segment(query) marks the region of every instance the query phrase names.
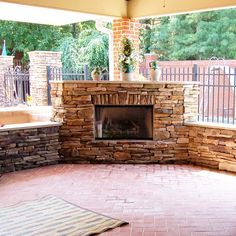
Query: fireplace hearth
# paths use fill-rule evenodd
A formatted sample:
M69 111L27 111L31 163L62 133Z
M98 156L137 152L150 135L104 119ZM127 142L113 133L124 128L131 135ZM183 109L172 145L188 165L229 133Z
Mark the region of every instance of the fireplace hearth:
M153 139L153 106L149 105L96 105L95 108L95 138L98 139L132 139L144 140L148 139L149 140Z

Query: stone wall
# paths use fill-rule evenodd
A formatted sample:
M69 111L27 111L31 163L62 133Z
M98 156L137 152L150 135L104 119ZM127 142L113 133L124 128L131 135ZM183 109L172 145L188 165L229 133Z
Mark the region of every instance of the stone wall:
M0 173L8 172L36 167L54 164L58 163L59 157L58 151L60 147L59 138L59 125L54 127L28 128L21 129L17 129L9 130L1 128L0 133Z
M167 83L109 82L92 82L72 81L56 82L51 82L52 90L52 99L54 110L53 120L63 122L60 131L60 139L62 143L61 149L61 153L64 157L64 161L68 163L99 163L103 162L116 163L180 163L188 161L188 146L189 142L188 133L188 127L184 126L184 121L194 121L197 113L196 105L197 103L198 85L187 83ZM153 105L154 109L153 122L153 131L154 137L152 141L145 140L141 141L133 140L108 141L102 140L95 140L94 127L94 105L102 105L100 104L113 105Z
M7 72L8 68L12 68L13 66L13 56L0 56L0 107L4 107L4 106L8 105L8 99L6 97L5 89L4 74Z
M236 172L236 128L232 126L221 126L219 125L215 127L209 124L196 124L195 126L191 125L187 126L189 129L189 154L190 162L197 165L201 165L223 170L233 171Z
M46 106L49 105L48 90L49 84L47 76L47 66L59 67L60 68L62 67L61 56L61 52L43 51L31 51L33 52L28 52L30 61L30 67L29 71L30 77L30 91L32 99L32 105L42 106Z

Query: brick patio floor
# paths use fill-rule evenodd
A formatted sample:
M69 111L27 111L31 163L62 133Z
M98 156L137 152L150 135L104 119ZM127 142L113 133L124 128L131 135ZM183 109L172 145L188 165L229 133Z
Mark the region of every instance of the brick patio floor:
M129 222L130 224L102 234L104 236L180 236L236 236L236 175L229 174L198 167L183 165L59 165L16 172L3 175L0 180L0 206L7 206L25 200L37 199L49 194L52 194L83 207L117 218L122 219Z

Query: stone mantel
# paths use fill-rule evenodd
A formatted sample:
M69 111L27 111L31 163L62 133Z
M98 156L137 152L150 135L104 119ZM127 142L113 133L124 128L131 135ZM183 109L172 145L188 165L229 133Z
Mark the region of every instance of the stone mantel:
M198 82L164 82L134 81L130 82L112 81L54 81L50 83L52 88L53 120L63 123L60 129L61 153L66 163L159 163L188 162L188 127L184 126L184 122L196 121L197 114ZM153 105L153 140L95 140L95 116L94 109L95 105Z
M49 83L54 84L92 84L105 85L109 84L118 85L126 85L124 84L130 85L132 84L136 86L139 85L154 85L152 86L159 85L164 85L168 84L172 85L176 84L177 85L199 85L200 83L196 81L157 81L157 82L141 80L133 81L102 81L84 80L76 80L78 81L70 80L65 81L61 80L57 80L59 81L52 81Z

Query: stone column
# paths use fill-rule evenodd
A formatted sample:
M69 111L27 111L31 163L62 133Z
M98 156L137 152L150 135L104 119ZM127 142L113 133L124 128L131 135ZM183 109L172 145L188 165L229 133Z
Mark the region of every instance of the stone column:
M6 102L7 101L5 95L5 89L6 89L4 85L4 75L6 72L8 68L13 68L13 56L0 56L0 106L2 107L6 105L7 105Z
M131 39L134 45L136 52L139 53L139 31L140 23L136 20L125 18L121 18L123 19L117 19L113 20L113 39L114 67L114 80L121 80L120 75L120 70L118 62L120 43L123 35L125 35L130 39ZM137 63L135 72L138 73L139 71L139 63Z
M32 99L32 105L34 105L43 106L48 105L48 87L47 70L47 66L58 67L62 67L61 56L61 52L41 51L31 51L33 52L29 52L30 66L29 72L30 76L30 91Z

